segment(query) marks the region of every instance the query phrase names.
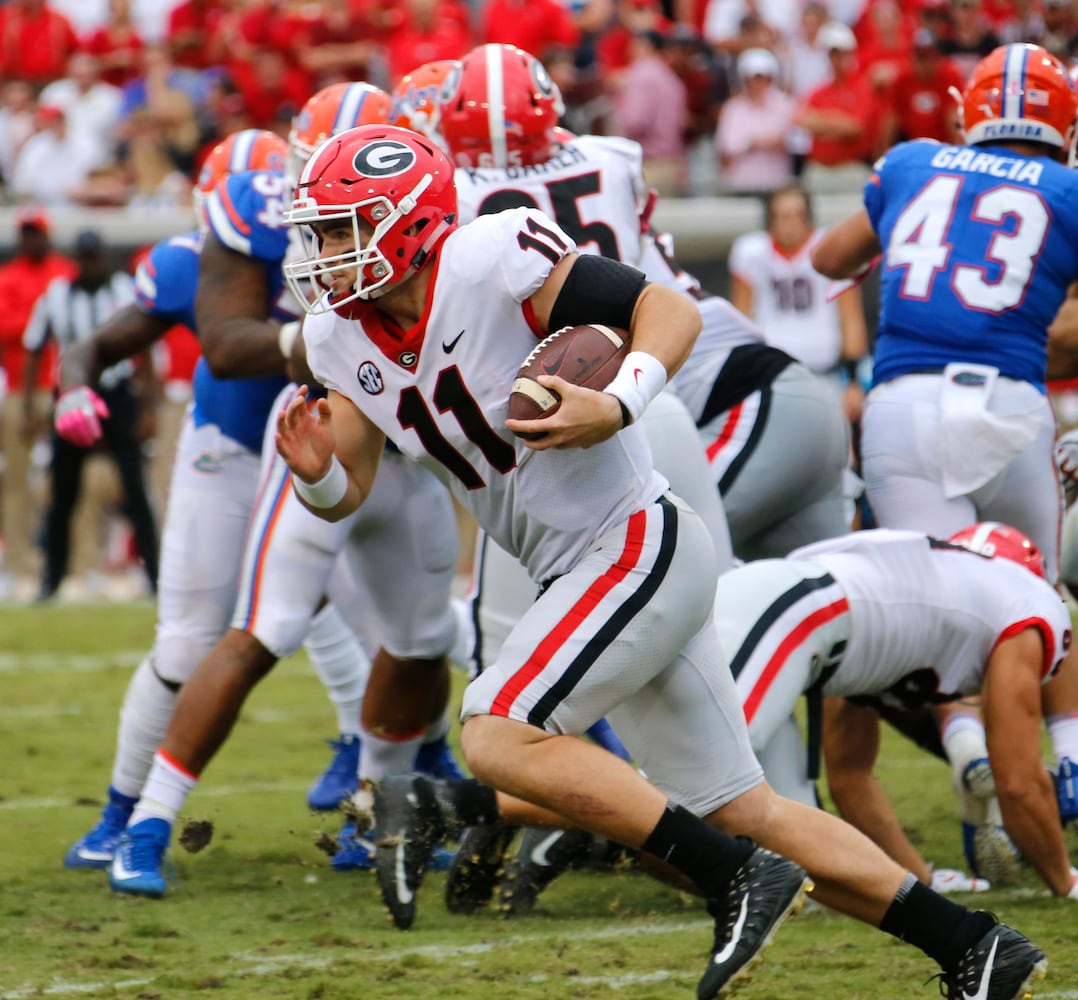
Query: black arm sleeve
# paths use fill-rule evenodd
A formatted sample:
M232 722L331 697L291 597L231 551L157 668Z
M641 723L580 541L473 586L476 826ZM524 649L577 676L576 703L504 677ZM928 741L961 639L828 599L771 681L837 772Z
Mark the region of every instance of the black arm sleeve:
M564 327L588 323L597 323L624 329L629 328L636 302L647 281L641 272L617 261L591 254L580 254L569 272L551 312L548 329L553 332Z

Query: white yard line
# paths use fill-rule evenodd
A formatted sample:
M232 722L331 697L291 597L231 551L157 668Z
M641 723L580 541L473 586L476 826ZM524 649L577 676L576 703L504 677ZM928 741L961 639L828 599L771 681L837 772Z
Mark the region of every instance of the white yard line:
M459 961L468 965L470 956L526 946L547 945L567 937L565 931L547 934L517 935L471 945L432 945L382 951L361 956L364 963L394 962L411 957L423 957L445 962ZM244 979L267 977L285 968L322 969L344 960L341 954L292 954L268 957L249 953L235 955L230 967L221 969L222 977L235 976ZM104 981L90 982L58 981L46 985L25 987L0 993L0 1000L18 1000L38 996L64 996L108 990L125 991L152 985L156 976L110 982ZM620 926L588 931L573 930L570 935L574 941L597 941L635 936L650 936L703 931L710 925L708 920L670 924L644 924L637 926ZM648 973L603 977L574 977L573 982L601 985L613 989L644 983L677 980L688 976L687 972L662 969ZM546 981L544 977L538 977L537 982Z
M50 652L17 653L7 652L0 653L0 674L13 674L89 672L138 666L149 647L136 650L121 649L99 654L60 653Z
M252 782L239 786L228 785L200 787L197 792L197 798L212 797L231 797L250 794L262 794L269 792L293 793L299 791L306 791L310 783L306 782ZM8 810L66 808L77 808L73 796L63 797L32 798L0 801L0 811Z

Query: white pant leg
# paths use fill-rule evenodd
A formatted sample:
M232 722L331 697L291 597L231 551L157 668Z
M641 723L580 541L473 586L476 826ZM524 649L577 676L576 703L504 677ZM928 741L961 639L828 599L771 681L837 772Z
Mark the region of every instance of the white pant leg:
M158 619L153 668L163 680L182 684L226 631L236 599L244 542L259 486L259 458L210 424L196 429L189 418L179 439L162 536L158 596Z

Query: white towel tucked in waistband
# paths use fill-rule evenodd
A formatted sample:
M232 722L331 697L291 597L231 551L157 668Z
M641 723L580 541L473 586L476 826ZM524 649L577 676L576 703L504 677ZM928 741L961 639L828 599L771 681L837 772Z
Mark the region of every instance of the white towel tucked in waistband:
M1037 437L1043 417L1040 408L1029 412L1004 415L990 412L989 405L999 374L998 369L985 365L952 363L944 368L940 400L941 426L941 454L944 492L947 498L968 494L987 483Z

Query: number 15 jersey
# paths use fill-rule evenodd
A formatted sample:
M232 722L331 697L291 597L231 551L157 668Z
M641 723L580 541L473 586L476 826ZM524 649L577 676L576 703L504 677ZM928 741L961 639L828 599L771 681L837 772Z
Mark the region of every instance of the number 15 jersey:
M443 480L496 543L524 564L533 580L540 583L570 571L603 533L658 498L668 484L652 467L652 458L643 427L636 423L593 448L532 452L505 427L511 386L522 362L542 336L528 302L560 259L575 249L573 241L550 219L534 209L517 209L482 217L450 233L436 252L424 314L410 331L390 326L373 305L358 322L331 313L309 316L303 328L309 366L320 382L345 396L407 456L425 465Z
M951 146L923 140L898 145L879 160L865 189L864 203L884 251L881 275L881 306L874 372L877 384L912 372L937 370L954 361L995 366L1003 376L1040 385L1045 382L1047 330L1078 271L1078 173L1046 157L1029 157L998 147Z

